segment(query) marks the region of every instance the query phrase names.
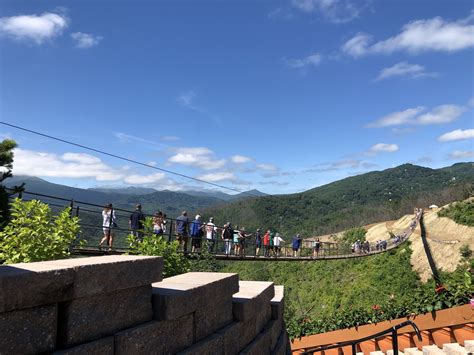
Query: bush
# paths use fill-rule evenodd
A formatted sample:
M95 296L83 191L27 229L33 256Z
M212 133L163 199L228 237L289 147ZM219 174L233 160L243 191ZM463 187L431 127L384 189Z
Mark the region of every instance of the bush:
M64 258L70 255L69 248L76 239L80 231L79 220L77 217L70 217L70 208L66 208L55 217L48 205L37 200L27 201L23 201L16 198L12 204L11 213L11 220L0 234L0 259L7 263L31 262Z
M366 233L367 233L365 229L361 227L355 227L350 229L343 233L341 240L344 244L352 244L356 242L358 240L360 240L360 242L364 242Z
M451 205L445 208L438 212L438 217L446 217L450 218L456 222L456 223L465 225L473 227L474 225L474 201L466 201L462 202L458 202Z
M466 245L462 245L459 251L462 258L467 259L471 257L473 253L470 249L469 245L465 244Z
M147 217L144 223L143 237L142 241L138 241L133 235L129 235L127 238L130 245L130 253L134 254L155 256L159 256L163 257L164 262L163 277L169 277L188 272L189 270L189 263L187 259L183 254L179 252L179 244L177 241L169 242L162 236L158 236L153 233L153 223L152 218Z

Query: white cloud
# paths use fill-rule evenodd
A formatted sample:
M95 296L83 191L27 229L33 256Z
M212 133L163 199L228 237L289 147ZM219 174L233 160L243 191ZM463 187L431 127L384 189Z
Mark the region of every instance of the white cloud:
M349 22L359 17L362 7L361 5L362 1L336 0L292 0L291 3L297 9L306 13L310 13L317 12L321 14L323 18L324 18L331 22L336 24Z
M200 106L195 105L194 102L197 95L193 90L190 90L180 95L176 100L181 106L199 113L213 120L216 124L220 125L222 124L222 120L217 116L210 112L205 108Z
M176 136L162 136L161 139L162 141L166 141L168 142L180 140L180 138Z
M474 129L468 129L464 130L459 129L446 133L442 135L437 139L441 142L445 142L461 140L474 139Z
M342 51L356 58L366 54L367 53L369 44L372 38L371 36L365 33L358 33L358 34L346 42L342 47Z
M230 158L233 163L238 164L242 164L253 161L252 160L252 159L248 157L240 155L235 155Z
M370 45L371 37L366 34L358 34L343 45L342 50L350 55L357 57L367 54L389 54L398 51L405 51L412 54L431 51L448 52L454 52L474 47L474 26L472 22L474 18L471 13L470 17L456 21L449 21L439 17L428 19L412 21L403 26L400 33L385 40L380 41Z
M318 172L316 173L325 172L342 170L357 169L368 169L376 166L376 164L358 159L346 159L330 162L318 164L310 168L306 169L301 172L306 173L311 173Z
M215 172L217 173L212 173L201 175L197 177L198 179L210 182L218 182L227 181L234 182L238 181L238 179L233 173L229 172Z
M452 159L459 159L474 158L474 151L455 151L449 154Z
M457 119L460 115L466 111L466 108L460 106L454 105L440 105L442 106L435 107L432 111L419 116L416 119L416 123L421 125L438 124L448 123L453 121Z
M4 17L0 18L0 34L11 38L17 40L31 41L39 45L48 40L50 40L62 34L63 30L68 26L68 19L64 16L59 14L46 12L41 15L23 15L8 17Z
M322 59L321 55L317 53L308 56L304 58L298 59L295 58L291 59L284 59L285 64L291 68L300 69L311 66L317 66L321 63Z
M99 181L116 181L120 180L124 177L122 172L107 165L98 158L87 154L70 153L66 153L60 156L56 154L26 150L17 148L14 152L15 156L15 161L13 170L14 174L19 175L50 177L75 178L93 178Z
M79 48L84 49L92 47L98 45L99 43L103 38L102 36L97 36L90 34L79 32L73 32L75 33L71 33L71 37L76 43L76 47Z
M416 64L410 64L406 62L399 62L391 67L385 68L381 70L378 76L375 80L378 81L385 79L396 77L423 78L421 77L434 77L438 75L437 73L433 72L427 72L424 66Z
M213 158L214 154L213 151L205 147L194 147L192 148L178 148L175 150L175 154L171 156L168 160L168 164L178 164L200 168L206 170L210 170L219 169L223 167L226 163L226 159L220 159L218 160Z
M278 167L272 164L269 164L261 163L256 165L256 167L259 169L267 171L277 171L279 170Z
M415 117L425 110L425 108L421 106L417 106L419 107L412 108L402 111L395 112L385 116L373 122L368 124L367 127L372 128L384 127L391 126L407 124L411 123L413 118Z
M121 132L113 132L114 135L120 142L125 143L138 142L150 145L157 146L161 148L167 147L167 145L147 139L128 134Z
M441 124L453 122L468 109L466 107L457 105L445 104L447 105L441 105L434 108L430 111L422 114L425 109L424 107L420 106L402 111L392 113L372 122L367 125L368 128L376 128L392 126L407 125L422 125Z
M369 153L373 153L386 152L390 153L395 152L399 150L399 146L396 144L389 144L383 143L379 143L377 144L376 144L369 149Z
M124 177L123 181L128 184L135 185L147 185L154 184L158 182L161 182L166 180L166 175L163 173L154 173L152 174L146 175L142 175L134 174Z

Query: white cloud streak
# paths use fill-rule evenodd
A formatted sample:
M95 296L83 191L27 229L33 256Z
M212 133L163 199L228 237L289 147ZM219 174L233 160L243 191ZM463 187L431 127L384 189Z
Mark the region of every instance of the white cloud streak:
M468 129L464 130L458 129L446 133L442 135L438 138L438 141L443 142L455 141L462 140L474 139L474 129Z
M90 48L94 46L98 45L103 38L102 36L97 36L90 34L79 32L73 32L75 33L71 33L71 38L75 41L76 45L77 48L84 49Z
M308 56L304 58L298 59L294 58L288 59L283 59L284 62L288 67L296 69L303 69L312 66L317 66L321 63L322 59L321 55L317 53Z
M244 164L252 161L252 159L248 157L240 155L235 155L230 158L233 163L238 164Z
M438 76L438 73L432 72L427 72L424 66L416 64L410 64L406 62L399 62L391 67L385 68L381 70L378 76L374 81L378 81L395 77L405 77L417 79L417 78L430 77L434 77Z
M38 45L40 45L46 41L51 40L56 37L61 35L63 31L67 28L69 21L64 15L46 12L40 15L23 15L8 17L4 17L0 18L0 34L14 40L32 42Z
M331 22L336 24L347 23L359 17L362 6L359 5L363 2L362 1L336 0L291 0L293 7L305 13L312 13L316 12L322 15L322 17Z
M193 167L199 168L205 170L212 170L219 169L225 166L227 160L223 159L214 159L214 152L206 147L195 147L193 148L178 148L175 150L175 154L170 157L167 161L168 164L178 164Z
M395 152L399 150L399 146L396 144L389 144L383 143L379 143L377 144L376 144L369 149L369 153L377 153L384 152L391 153Z
M407 124L411 123L413 118L415 117L425 110L425 108L421 106L417 106L419 107L412 108L402 111L395 112L385 116L373 122L368 124L367 127L372 128L384 127L400 125Z
M364 55L373 54L389 54L402 51L414 54L431 51L444 52L455 52L474 47L474 25L472 24L474 17L472 13L468 17L457 21L449 21L439 17L435 17L431 19L418 20L407 23L402 28L400 33L381 41L371 44L373 37L365 33L359 33L345 43L342 47L342 51L356 58Z
M474 151L455 151L449 154L450 158L455 159L467 159L474 158Z

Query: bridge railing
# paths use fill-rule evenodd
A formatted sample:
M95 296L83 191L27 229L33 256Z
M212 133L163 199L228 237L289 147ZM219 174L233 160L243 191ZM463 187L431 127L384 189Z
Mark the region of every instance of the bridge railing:
M395 247L406 240L414 228L408 228L395 238L391 238L382 244L370 243L368 248L355 248L350 244L334 242L320 242L318 249L314 246L307 247L301 242L300 247L295 251L292 244L292 240L287 240L279 246L265 247L263 239L265 233L261 234L262 240L259 248L254 234L240 242L233 239L230 254L225 253L225 241L221 238L223 227L218 226L213 241L206 240L205 231L203 236L198 238L188 237L187 249L182 251L193 254L192 246L201 243L201 248L206 248L209 252L224 258L263 257L277 259L325 259L364 256L381 252ZM102 217L103 205L28 191L22 191L18 197L26 201L38 199L48 204L55 211L69 207L71 216L78 217L81 230L81 238L87 242L87 249L98 249L98 244L108 230L114 234L114 241L113 248L119 252L126 252L130 247L128 236L132 233L129 226L129 217L135 211L119 208L112 208L116 218L116 227L109 224L108 228L103 228ZM163 235L169 241L176 240L175 225L176 219L165 217L165 229ZM143 213L145 217L153 217L153 214ZM413 224L417 221L415 217ZM201 252L196 249L196 253Z

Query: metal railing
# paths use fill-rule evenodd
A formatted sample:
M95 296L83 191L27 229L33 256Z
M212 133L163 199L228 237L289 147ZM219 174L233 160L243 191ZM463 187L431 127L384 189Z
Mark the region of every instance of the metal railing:
M359 257L377 254L396 247L408 239L413 229L408 227L399 237L389 239L383 246L371 242L367 249L360 248L356 251L348 244L332 242L320 242L319 248L305 246L302 239L299 249L294 251L291 239L279 246L266 246L263 239L265 233L261 233L261 241L259 246L254 234L242 240L231 239L232 249L230 253L225 253L225 242L222 237L223 227L216 226L217 229L213 239L207 240L205 233L200 237L187 237L187 249L182 251L191 254L193 245L201 244L201 247L206 247L209 252L217 256L231 260L240 259L271 260L296 260L333 259ZM102 221L102 215L103 205L28 191L23 191L17 196L26 201L39 199L54 208L61 208L69 207L71 216L79 217L82 232L88 244L97 249L98 241L103 238L104 233L114 233L114 250L126 252L131 245L127 242L127 237L132 231L128 224L130 216L134 211L115 207L109 212L116 216L116 226L112 226L113 218L109 219L109 225L97 224L93 221ZM174 230L176 219L164 217L166 229L162 235L171 242L177 238ZM155 215L142 212L145 217L152 217ZM23 195L33 197L26 199ZM194 222L190 220L189 226ZM201 222L204 227L206 222Z
M421 342L422 338L419 330L415 323L410 320L408 320L385 330L356 340L348 341L343 342L325 346L317 347L307 350L306 350L301 354L310 355L327 350L341 348L351 346L352 354L356 355L357 351L357 345L366 341L375 339L383 337L388 334L391 334L392 344L392 349L394 354L398 354L399 349L398 344L398 330L406 326L411 326L414 330L419 341Z

